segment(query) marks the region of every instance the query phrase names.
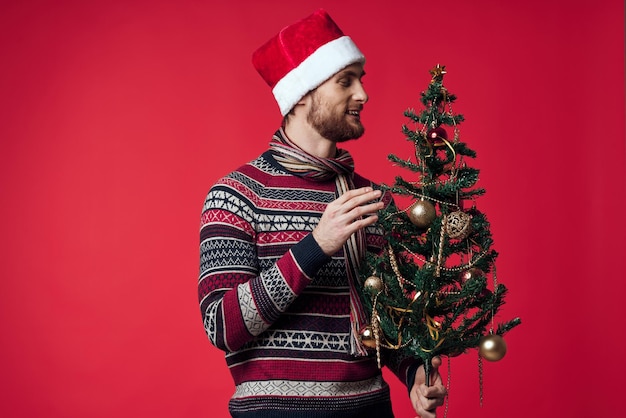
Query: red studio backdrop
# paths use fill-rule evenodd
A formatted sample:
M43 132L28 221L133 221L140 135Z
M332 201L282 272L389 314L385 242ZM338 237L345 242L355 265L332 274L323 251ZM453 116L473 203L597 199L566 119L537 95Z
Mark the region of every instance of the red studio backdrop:
M368 132L348 147L355 157L358 171L379 182L391 182L394 174L386 157L391 152L410 158L411 148L400 132L404 108L419 107L419 93L430 81L428 70L438 63L447 66L446 87L458 97L454 110L467 118L461 129L462 139L478 152L479 184L488 191L476 204L490 219L498 257L498 280L511 289L501 319L520 316L524 323L506 336L509 350L503 361L483 364L483 407L480 403L478 363L475 351L445 362L441 372L450 380L448 417L562 417L617 416L623 414L624 345L626 161L624 87L624 2L617 0L586 2L532 0L513 2L491 0L409 1L284 1L112 0L108 2L5 0L0 4L0 172L1 178L0 349L0 415L6 417L89 418L110 417L228 417L227 402L234 389L221 352L210 345L204 333L196 300L199 216L204 196L215 179L261 153L280 122L278 106L250 63L252 51L282 27L324 6L367 55L365 85L371 98L362 116ZM405 390L392 375L385 374L392 386L396 417L414 417Z

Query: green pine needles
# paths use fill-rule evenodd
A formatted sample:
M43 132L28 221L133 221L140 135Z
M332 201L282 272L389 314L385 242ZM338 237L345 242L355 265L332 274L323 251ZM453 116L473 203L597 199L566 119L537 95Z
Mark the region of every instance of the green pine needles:
M362 343L380 352L380 347L404 351L423 360L427 367L434 356L455 356L476 348L484 359L496 361L503 357L507 347L501 336L522 322L517 318L495 325L495 318L505 299L507 288L497 280L495 262L497 257L487 217L477 208L476 199L486 191L476 186L480 171L468 164L477 154L460 140L459 126L464 116L452 113L452 105L457 98L442 85L446 67L438 65L431 70L432 78L426 91L421 93L422 111L410 110L404 111L411 124L402 126L403 135L415 146L415 158L403 159L391 154L388 160L407 171L408 175L396 177L393 185L381 185L384 190L411 202L405 210L392 205L379 213L379 223L385 233L386 249L379 254L368 253L361 274L364 280L362 301L371 318L370 326L362 334ZM494 344L482 344L488 337L496 340Z

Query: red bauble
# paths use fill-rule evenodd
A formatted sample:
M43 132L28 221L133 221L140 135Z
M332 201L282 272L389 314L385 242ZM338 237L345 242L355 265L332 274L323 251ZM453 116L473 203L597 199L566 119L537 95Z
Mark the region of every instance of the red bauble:
M444 140L448 140L448 135L446 130L442 126L438 126L427 131L427 138L432 145L436 146L443 145Z
M410 291L406 290L404 292L405 297L411 301L411 303L415 302L421 295L421 291L411 290Z
M464 283L468 281L479 277L483 277L485 274L481 269L474 267L471 268L463 271L460 275L461 282Z

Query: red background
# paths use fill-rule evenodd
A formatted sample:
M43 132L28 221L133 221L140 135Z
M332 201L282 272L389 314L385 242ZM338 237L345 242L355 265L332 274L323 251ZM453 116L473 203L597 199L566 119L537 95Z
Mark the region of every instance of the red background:
M419 106L418 96L430 80L428 70L438 62L447 66L446 86L459 97L454 109L467 117L461 128L462 139L478 152L477 166L487 193L477 204L489 216L498 252L498 278L511 289L501 319L521 315L524 324L506 336L510 351L501 362L484 364L484 406L480 409L476 352L452 360L449 417L557 417L617 416L623 409L624 344L626 155L624 120L624 4L620 1L465 1L429 2L297 1L110 1L106 2L6 0L0 6L0 143L1 206L0 321L0 415L14 417L227 417L227 400L234 389L221 354L205 338L196 301L199 213L207 189L220 176L262 152L281 118L270 92L250 65L251 52L279 29L323 5L368 56L366 86L371 98L362 116L368 131L360 141L347 145L356 158L358 171L378 181L390 182L393 174L385 155L392 152L408 157L411 150L399 132L404 108ZM391 377L397 418L413 417L404 389Z

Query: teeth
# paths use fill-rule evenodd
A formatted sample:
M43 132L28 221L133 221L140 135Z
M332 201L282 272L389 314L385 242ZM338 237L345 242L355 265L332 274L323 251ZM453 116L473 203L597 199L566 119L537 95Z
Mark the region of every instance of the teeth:
M359 112L357 111L349 111L346 113L357 116L359 115Z

